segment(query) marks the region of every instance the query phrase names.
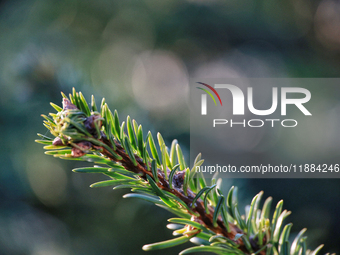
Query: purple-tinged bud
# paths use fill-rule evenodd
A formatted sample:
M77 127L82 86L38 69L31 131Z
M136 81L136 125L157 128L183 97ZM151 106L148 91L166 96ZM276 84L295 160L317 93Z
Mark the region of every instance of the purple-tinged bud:
M71 103L69 99L65 98L64 97L62 103L64 112L65 110L74 109L78 109L75 105Z
M85 141L77 143L77 146L81 148L81 149L74 147L72 149L71 153L72 157L80 157L86 154L86 151L90 150L92 146L92 144L90 142Z
M102 121L98 120L99 118L100 120L101 116L102 115L96 114L88 117L84 122L85 127L91 134L95 134L96 132L95 122L97 122L97 124L100 131L102 125Z
M183 171L180 171L176 173L175 174L173 178L173 186L176 188L181 188L183 186L185 174L186 171L182 170Z
M64 146L64 145L61 138L60 137L56 137L53 141L52 144L55 146Z

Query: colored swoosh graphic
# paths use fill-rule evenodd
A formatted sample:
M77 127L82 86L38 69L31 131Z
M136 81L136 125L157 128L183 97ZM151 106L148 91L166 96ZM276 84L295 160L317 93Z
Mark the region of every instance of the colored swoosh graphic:
M216 101L211 93L207 90L203 88L197 87L197 88L202 90L206 92L206 93L210 95L214 102L216 106L217 105Z
M220 103L222 107L222 102L220 97L216 90L211 86L207 84L200 82L196 82L207 87L213 91L218 98L220 102ZM211 93L209 93L211 97L212 97ZM215 98L214 100L214 101L216 105ZM207 92L206 89L205 91Z

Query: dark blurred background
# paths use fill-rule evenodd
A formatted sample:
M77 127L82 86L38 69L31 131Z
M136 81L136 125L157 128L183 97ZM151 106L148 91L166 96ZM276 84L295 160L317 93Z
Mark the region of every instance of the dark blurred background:
M146 202L122 198L123 190L114 191L110 188L90 189L89 184L106 178L100 175L86 175L71 173L72 168L87 165L82 163L65 162L43 154L42 146L33 142L37 132L46 134L40 115L53 111L48 102L61 103L60 90L68 94L73 87L82 91L88 100L93 93L99 102L104 95L111 109L118 109L122 119L128 114L142 124L145 130L160 131L168 143L177 138L188 156L189 143L188 76L227 77L340 77L340 2L329 0L318 1L298 0L281 1L249 0L135 0L120 1L108 0L12 0L0 2L0 132L1 136L0 159L0 254L36 255L103 254L176 254L187 245L159 252L144 252L141 245L171 238L171 232L165 226L170 214ZM340 201L340 179L309 180L305 179L253 180L225 180L223 188L225 192L233 185L239 186L242 206L250 203L251 198L261 190L265 190L265 196L273 196L275 203L284 198L284 207L294 213L286 220L294 224L292 232L296 233L306 226L309 246L313 249L322 242L326 245L322 252L340 252ZM321 90L334 110L335 130L340 127L339 100L336 92ZM340 152L328 149L331 157L338 157ZM319 136L305 146L317 146Z

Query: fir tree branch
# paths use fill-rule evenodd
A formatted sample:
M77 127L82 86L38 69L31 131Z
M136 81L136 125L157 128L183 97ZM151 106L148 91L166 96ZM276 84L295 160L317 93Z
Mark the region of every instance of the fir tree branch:
M204 177L195 171L203 162L199 153L191 170L187 167L180 147L175 140L172 144L169 153L162 137L158 132L157 139L161 153L158 153L151 132L144 141L142 126L128 116L127 121L120 123L117 111L112 113L103 99L99 111L92 95L91 110L83 95L74 90L68 97L62 93L63 99L63 108L51 103L58 113L50 113L50 117L44 115L44 124L55 138L50 138L40 135L44 139L36 141L45 145L46 153L64 159L79 160L93 162L107 167L97 166L74 169L75 172L100 172L110 177L110 180L92 184L91 187L114 186L118 188L129 188L134 192L123 197L137 197L154 203L174 213L182 218L169 219L172 222L184 225L183 229L175 230L174 234L183 236L171 240L144 246L144 250L167 248L187 241L198 242L204 245L184 250L181 254L202 251L208 251L218 254L254 254L265 255L274 254L282 255L291 254L314 255L320 250L320 246L312 252L306 249L306 243L303 229L290 246L289 239L291 223L282 228L283 220L291 213L282 209L282 200L277 205L270 223L269 216L271 198L267 198L261 211L259 205L263 192L261 192L253 198L248 212L243 216L239 213L236 187L231 188L227 197L223 196L213 177L210 187Z

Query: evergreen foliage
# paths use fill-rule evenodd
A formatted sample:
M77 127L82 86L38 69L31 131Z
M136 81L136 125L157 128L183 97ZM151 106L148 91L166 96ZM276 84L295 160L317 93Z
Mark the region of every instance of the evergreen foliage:
M52 134L53 138L38 134L42 138L35 141L45 145L46 154L63 159L86 161L91 162L93 166L73 169L74 172L85 173L101 173L107 176L109 180L93 183L91 188L111 186L115 189L130 189L132 193L125 194L123 198L138 198L148 201L173 213L177 218L170 218L168 228L173 230L174 239L143 246L146 251L172 247L189 241L197 246L183 250L180 254L187 254L197 252L211 252L217 254L230 254L243 255L248 254L271 255L316 255L323 246L322 244L313 251L307 249L305 229L301 230L295 238L291 240L290 233L292 224L283 225L284 220L291 212L283 209L283 200L279 201L271 217L270 212L272 197L267 198L260 208L260 204L263 192L256 195L252 200L250 205L242 216L238 204L237 187L231 187L228 193L225 197L220 190L221 180L214 177L209 181L204 178L203 174L195 171L196 167L203 164L200 153L196 158L191 169L187 166L180 146L175 139L169 148L165 143L160 133L157 134L157 144L150 130L145 137L142 126L128 116L126 121L120 122L117 110L113 114L103 99L98 109L93 95L90 107L81 92L76 92L74 88L69 97L62 93L63 99L63 107L50 103L57 113L50 113L49 116L43 115L44 125Z

